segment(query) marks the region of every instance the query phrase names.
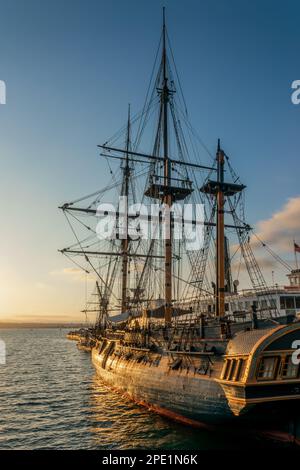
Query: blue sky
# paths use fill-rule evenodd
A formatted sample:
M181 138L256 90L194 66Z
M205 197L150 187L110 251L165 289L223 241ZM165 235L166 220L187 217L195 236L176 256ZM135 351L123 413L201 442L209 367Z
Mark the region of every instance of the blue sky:
M161 7L166 5L168 29L192 123L210 150L214 153L217 137L221 137L224 149L232 157L236 169L247 186L247 211L251 225L272 218L273 214L284 209L289 199L294 198L297 213L299 190L299 135L300 107L291 103L291 82L300 78L299 44L300 40L300 5L298 1L240 0L167 1L75 0L0 0L0 80L5 80L7 88L7 105L0 105L1 210L1 248L0 287L1 291L0 318L77 318L84 294L85 284L77 279L59 274L69 265L56 250L68 243L69 233L57 208L59 204L97 189L105 183L104 168L96 147L125 122L128 101L134 110L141 109L161 30ZM291 229L295 236L300 235L299 226ZM289 256L281 246L283 255Z

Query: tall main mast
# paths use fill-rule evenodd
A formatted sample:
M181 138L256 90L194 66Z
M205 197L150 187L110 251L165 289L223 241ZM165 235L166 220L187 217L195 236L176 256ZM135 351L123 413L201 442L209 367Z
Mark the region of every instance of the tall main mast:
M127 285L128 271L128 250L129 246L128 233L128 204L129 186L130 170L129 161L130 139L130 106L128 106L128 114L127 129L126 140L125 161L125 165L123 171L123 183L122 194L126 199L126 211L125 234L125 238L122 239L122 281L121 304L121 312L125 312L128 307Z
M163 7L163 49L162 54L163 76L163 85L161 95L161 100L163 120L163 140L164 162L164 186L165 188L163 202L170 208L172 205L172 195L170 190L171 180L171 163L169 159L168 127L168 107L170 91L168 87L167 67L166 44L165 10ZM165 316L165 323L170 325L172 316L172 235L170 218L166 217L165 224Z
M216 279L216 315L221 318L225 313L225 245L224 222L224 190L223 186L224 182L224 153L220 146L220 140L218 140L217 157L218 185L218 190L216 195L217 199L217 230L216 253L216 270L217 274Z

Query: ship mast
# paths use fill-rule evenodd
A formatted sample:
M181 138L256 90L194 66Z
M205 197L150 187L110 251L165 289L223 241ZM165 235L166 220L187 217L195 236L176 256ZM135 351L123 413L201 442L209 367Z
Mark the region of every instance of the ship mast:
M155 89L159 95L159 113L154 147L151 153L145 153L138 150L132 150L130 140L130 112L128 112L128 119L125 146L121 148L110 145L108 140L104 145L98 145L102 150L101 155L106 158L118 159L124 162L122 167L123 173L121 195L128 199L131 176L135 163L150 165L144 196L158 200L165 206L164 217L158 221L164 224L163 253L154 253L152 241L148 253L132 253L130 249L131 242L128 236L128 220L137 216L126 211L125 229L121 241L121 252L116 244L111 248L118 248L117 252L104 250L88 250L91 245L87 245L79 240L76 235L77 244L59 251L66 255L82 255L87 263L92 269L104 287L103 301L108 302L111 296L121 302L121 311L127 311L129 306L128 285L128 271L129 257L145 258L145 266L138 282L139 289L144 279L144 274L152 259L160 259L164 264L164 317L166 326L171 325L172 315L172 271L173 258L172 254L174 241L170 210L175 201L183 201L194 191L188 178L181 179L173 177L173 170L178 173L182 169L192 168L196 170L209 170L210 174L202 187L198 189L202 192L215 197L217 209L217 220L204 221L204 225L208 227L216 227L216 252L216 311L219 318L225 315L225 244L224 227L237 229L240 239L244 231L248 232L250 227L236 217L233 224L224 224L224 202L230 204L230 198L244 189L244 185L224 181L224 162L228 162L228 158L218 144L216 163L213 167L192 162L185 159L179 135L181 131L175 112L175 101L172 96L176 91L171 69L167 55L167 35L165 17L165 8L163 10L162 55L151 98L155 96ZM90 258L95 257L120 257L121 254L121 299L117 299L114 291L115 271L119 263L114 263L114 269L107 274L107 279L103 278L100 268L96 268ZM99 215L96 206L97 200L85 207L77 207L77 202L89 198L94 195L90 195L85 198L65 204L61 208L67 217L74 212L80 214ZM150 106L153 100L146 98L145 106L142 114L137 142L138 147L142 132L148 120ZM179 153L179 158L172 154L169 143L170 128L173 124L174 134ZM112 212L118 219L125 212L119 207L118 213ZM212 172L217 172L217 177L213 180L209 179ZM257 267L251 279L257 277ZM152 216L146 216L148 221L152 221Z
M163 120L163 140L164 162L164 186L165 188L163 202L169 209L172 205L172 195L170 190L171 174L171 163L168 155L169 151L168 136L168 107L170 91L168 86L167 67L166 42L165 7L163 9L163 47L162 54L163 76L163 85L161 95L161 101ZM165 316L165 323L170 325L172 316L172 235L170 219L165 216Z
M122 240L122 281L121 304L121 312L125 312L128 307L127 285L128 271L128 250L129 246L128 233L128 206L129 184L130 173L129 160L130 138L130 104L128 108L127 133L126 138L125 163L123 176L124 175L122 192L122 196L126 198L126 219L125 226L126 236Z
M224 223L224 208L226 199L230 202L230 197L233 196L243 190L245 186L240 184L225 182L224 177L225 154L220 145L220 140L218 140L217 153L216 151L217 174L217 180L212 180L208 179L204 185L200 189L201 192L214 196L216 199L217 206L216 223L216 287L215 292L216 314L217 317L221 318L225 316L225 232L225 228L230 226ZM247 226L241 227L236 224L233 227L240 233L248 228Z
M224 316L225 312L225 245L224 222L224 202L225 202L223 189L224 179L224 153L220 146L220 140L218 140L217 157L217 164L218 186L216 197L217 197L217 221L216 260L216 314L219 317Z

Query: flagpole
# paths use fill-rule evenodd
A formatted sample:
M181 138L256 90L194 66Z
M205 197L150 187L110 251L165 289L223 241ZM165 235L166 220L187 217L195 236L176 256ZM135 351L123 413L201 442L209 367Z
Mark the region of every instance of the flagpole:
M293 240L294 244L294 248L295 262L297 271L299 269L298 264L297 253L296 248L296 244L295 240Z

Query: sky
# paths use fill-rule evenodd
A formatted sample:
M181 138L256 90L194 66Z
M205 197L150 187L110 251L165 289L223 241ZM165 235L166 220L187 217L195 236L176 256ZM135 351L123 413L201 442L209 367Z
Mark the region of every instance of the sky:
M281 256L293 263L292 238L300 239L299 141L300 105L293 105L291 99L291 83L300 78L299 44L300 40L300 4L295 0L282 1L270 0L164 0L126 0L63 0L0 0L0 79L6 83L6 105L0 105L1 215L0 274L0 320L39 321L76 321L82 319L81 311L86 293L86 281L57 250L70 242L70 235L62 215L57 208L60 204L102 187L105 183L104 163L100 158L96 145L103 142L125 123L128 102L137 111L143 103L161 30L162 5L166 7L168 30L192 124L213 154L217 138L221 138L224 150L230 155L242 180L247 186L247 219ZM285 273L276 266L276 280L284 282Z

